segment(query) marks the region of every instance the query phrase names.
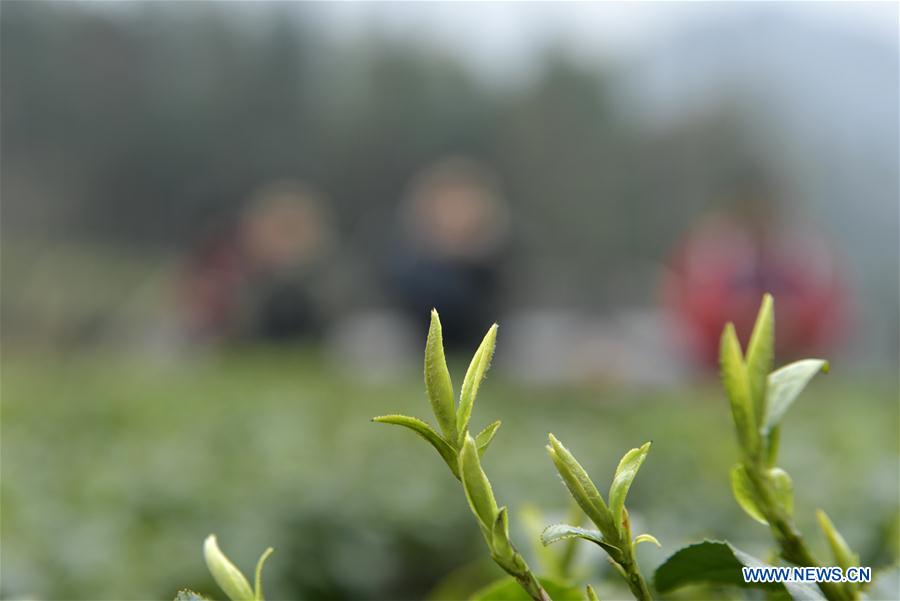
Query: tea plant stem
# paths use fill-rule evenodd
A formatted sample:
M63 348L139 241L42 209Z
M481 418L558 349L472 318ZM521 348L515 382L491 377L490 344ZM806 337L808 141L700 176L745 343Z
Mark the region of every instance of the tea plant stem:
M775 500L770 482L763 468L756 461L747 463L747 472L750 480L760 501L760 509L763 513L780 548L782 557L787 561L796 565L814 567L820 565L807 546L802 535L795 525L793 521ZM855 594L838 584L829 582L819 582L818 586L826 598L832 601L852 600L857 598Z
M621 564L627 577L626 579L629 587L634 597L639 601L652 601L652 596L645 580L642 575L633 555Z
M551 599L532 572L526 568L525 572L519 573L510 573L520 585L534 601L552 601Z

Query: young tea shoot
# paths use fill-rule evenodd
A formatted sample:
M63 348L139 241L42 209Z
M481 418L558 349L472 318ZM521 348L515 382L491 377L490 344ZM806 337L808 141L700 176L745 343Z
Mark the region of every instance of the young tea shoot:
M635 598L644 601L652 598L649 588L638 567L634 551L636 546L642 542L652 542L659 547L659 542L651 534L642 534L633 538L625 502L630 487L651 446L650 442L629 451L620 461L608 493L609 505L605 502L601 494L582 466L562 443L550 433L547 449L554 464L566 487L587 517L597 526L597 530L562 524L547 526L542 535L542 542L546 545L565 539L580 538L596 544L605 550L611 563L626 581Z
M426 390L440 433L420 419L401 415L388 415L376 417L373 421L398 425L412 430L432 445L447 465L451 472L461 483L470 508L475 517L493 560L505 571L512 576L530 597L536 601L549 601L549 595L510 540L507 508L498 506L489 481L481 465L480 459L487 449L500 425L499 421L493 422L474 437L469 433L469 424L477 392L489 368L496 342L497 324L493 325L488 331L473 357L464 378L457 405L444 353L441 324L437 311L433 310L426 345L424 370Z
M782 420L786 412L815 374L828 371L828 363L820 359L807 359L795 362L774 371L775 326L773 298L767 294L763 298L746 351L742 350L732 323L727 324L721 337L720 354L721 378L730 406L741 458L731 471L731 488L738 505L754 520L769 527L782 558L793 565L814 567L819 565L794 522L793 483L789 474L777 465ZM724 572L724 565L755 567L768 565L723 541L705 541L679 550L657 570L655 578L657 589L665 591L690 582L701 581L747 585ZM825 597L830 600L857 599L860 588L854 583L820 582L817 591L809 585L784 583L788 593L795 598ZM844 568L860 565L858 555L853 552L822 510L818 512L819 523L828 541L836 564ZM696 565L719 565L719 574L705 573Z
M220 549L215 535L209 535L204 543L203 550L205 562L214 580L230 601L264 601L261 578L264 564L274 550L271 546L265 550L257 562L253 588L244 575L228 558ZM176 597L176 601L198 601L206 598L190 590L181 590Z

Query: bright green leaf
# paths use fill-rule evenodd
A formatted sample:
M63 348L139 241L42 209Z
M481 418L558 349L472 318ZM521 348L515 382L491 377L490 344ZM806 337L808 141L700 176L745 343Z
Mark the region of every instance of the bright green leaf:
M634 479L649 451L651 443L647 442L639 448L632 449L625 454L618 465L609 493L609 508L615 525L620 532L624 532L622 524L622 512L627 494Z
M647 533L636 536L633 541L633 545L635 546L643 542L651 542L661 549L661 545L657 539L653 536Z
M741 567L768 567L766 563L734 547L727 542L707 540L678 550L663 563L655 572L654 579L655 588L661 593L667 593L683 586L704 583L773 590L787 590L793 599L820 600L824 599L818 589L811 585L800 583L748 583L744 581Z
M762 524L768 524L767 520L760 509L756 496L755 490L745 467L743 464L738 463L731 469L731 482L733 495L740 506L751 517Z
M586 597L587 601L600 601L599 598L591 585L586 585Z
M747 348L746 359L746 367L751 397L755 413L755 423L759 424L763 423L766 408L767 378L774 366L774 331L775 327L773 305L773 300L771 294L765 294L762 301L751 337Z
M460 445L467 431L475 399L479 388L489 368L495 349L498 325L494 323L488 331L473 357L467 370L461 390L460 401L457 411L456 421L458 430L457 434Z
M418 418L401 415L386 415L373 418L375 422L399 425L411 429L432 445L439 453L453 473L455 477L459 478L458 463L457 454L443 438L426 423Z
M768 407L763 429L764 433L768 433L779 424L787 410L812 378L821 371L827 373L829 369L829 362L819 359L806 359L792 363L777 370L770 374L768 378Z
M508 516L506 506L499 509L493 524L491 546L493 553L500 558L508 559L512 558L514 551L509 536Z
M545 528L541 535L541 540L544 545L549 545L559 541L574 538L580 538L594 543L600 546L609 553L616 557L620 557L620 549L614 545L606 541L600 531L582 528L564 524L554 524Z
M213 578L219 586L232 601L254 601L254 592L246 578L240 571L224 554L218 546L215 535L210 535L204 542L204 559Z
M497 581L478 591L471 596L469 601L532 601L531 597L527 594L515 579L510 577ZM561 582L547 578L539 578L540 585L554 601L583 601L580 589L569 586Z
M501 425L501 421L499 420L492 423L478 433L475 439L480 458L483 455L492 441L495 434Z
M577 503L589 518L604 532L610 534L617 530L609 510L598 490L584 469L569 451L553 435L549 434L550 444L547 449L564 483Z
M491 534L498 509L490 484L481 466L475 442L471 436L466 436L459 458L459 464L461 477L466 496L473 512L478 518L489 544L492 538Z
M725 328L722 335L720 349L720 365L723 384L731 406L732 414L739 440L743 449L751 456L755 456L758 450L759 436L756 428L755 413L753 407L747 371L733 324L729 323Z
M791 478L787 472L780 468L775 467L769 470L769 476L776 499L779 504L789 515L793 514L793 483Z
M441 323L437 311L432 309L430 326L426 344L424 373L426 389L435 416L446 440L451 441L455 447L457 442L456 410L451 380L447 366L443 347Z
M859 566L859 556L853 552L843 537L837 530L827 515L823 510L818 509L816 513L818 522L822 531L825 535L832 553L838 565L846 570L849 567Z

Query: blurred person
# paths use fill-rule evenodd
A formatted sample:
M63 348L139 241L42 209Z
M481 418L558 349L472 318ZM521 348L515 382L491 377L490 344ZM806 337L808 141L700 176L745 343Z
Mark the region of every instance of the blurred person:
M732 210L707 215L696 222L676 247L669 262L670 269L663 279L662 290L663 303L675 317L680 342L702 362L710 366L717 365L720 335L725 324L732 320L742 341L748 341L762 296L768 291L774 295L778 312L776 352L786 359L824 353L841 339L849 316L847 288L836 261L822 237L815 231L781 219L776 210L770 192L762 186L754 185L741 191Z
M302 183L281 180L265 186L252 196L245 209L233 223L215 228L210 235L203 238L187 259L178 286L188 335L195 340L234 339L278 340L318 337L325 325L327 301L324 297L323 286L328 256L334 235L320 198Z
M401 210L402 239L391 258L389 277L392 294L401 309L410 319L427 329L429 309L437 308L442 316L444 342L449 349L469 350L478 344L488 327L497 319L502 261L508 238L508 211L495 175L475 161L457 157L440 160L414 177Z

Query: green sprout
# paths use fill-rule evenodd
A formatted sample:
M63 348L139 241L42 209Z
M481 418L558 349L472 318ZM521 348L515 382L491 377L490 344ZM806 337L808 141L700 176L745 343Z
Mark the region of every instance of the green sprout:
M469 424L477 392L489 368L494 351L498 326L494 324L488 331L473 357L464 378L457 406L444 354L440 319L436 310L432 310L430 326L426 344L424 372L426 391L441 434L421 419L400 415L376 416L373 421L398 425L411 429L435 448L452 473L461 483L470 508L475 517L494 562L515 579L530 597L536 601L549 601L549 595L510 540L507 508L498 506L489 481L480 463L480 458L487 449L500 425L499 421L493 422L473 438L469 432Z
M254 584L252 588L246 577L228 558L220 549L215 535L209 535L204 542L203 551L205 562L214 580L227 596L230 601L264 601L261 578L265 562L275 549L270 547L265 550L256 564ZM176 601L196 601L205 599L201 595L189 590L182 590L177 594Z
M784 559L791 563L802 566L819 566L793 521L793 483L788 473L775 465L778 457L781 423L785 413L815 374L828 371L829 363L820 359L804 359L773 371L774 353L774 312L772 296L767 294L763 298L745 355L742 351L733 324L727 324L721 337L720 358L722 380L730 404L742 460L731 469L731 482L733 495L743 510L755 520L769 527ZM858 565L858 556L851 551L825 515L820 510L819 521L839 566ZM818 586L828 599L853 599L857 597L856 587L846 584L823 582Z
M547 449L554 464L566 487L581 509L596 526L598 530L587 529L565 524L549 525L541 535L542 542L546 545L565 539L580 538L597 544L608 554L610 562L626 581L635 598L644 601L652 598L649 588L639 569L635 557L635 547L642 542L651 542L659 546L657 539L649 534L642 534L633 538L625 500L631 485L651 446L650 442L627 452L618 465L608 496L609 504L605 502L601 494L582 466L562 443L550 433Z

